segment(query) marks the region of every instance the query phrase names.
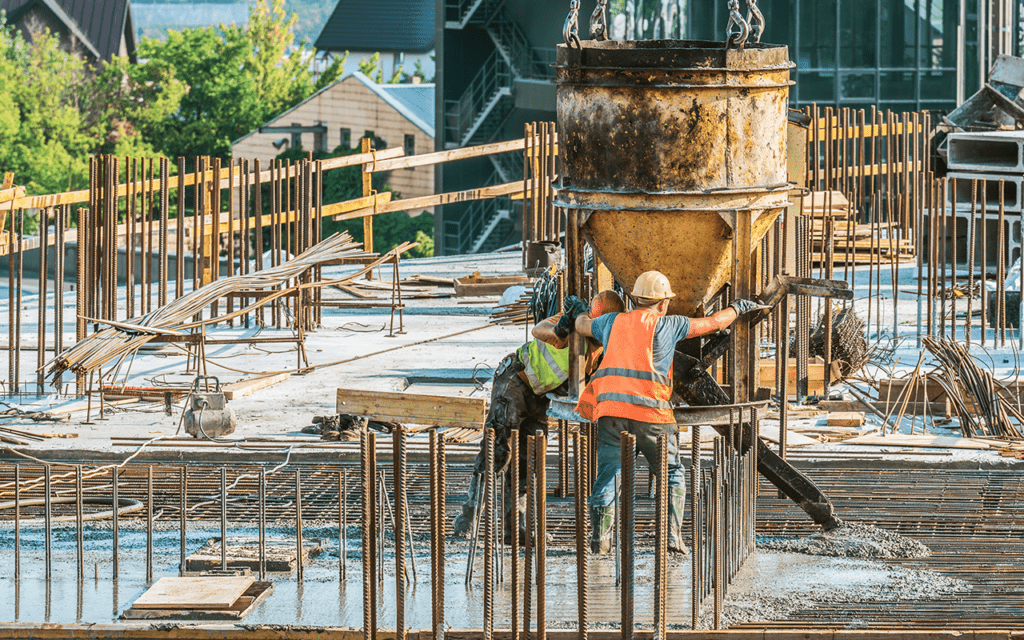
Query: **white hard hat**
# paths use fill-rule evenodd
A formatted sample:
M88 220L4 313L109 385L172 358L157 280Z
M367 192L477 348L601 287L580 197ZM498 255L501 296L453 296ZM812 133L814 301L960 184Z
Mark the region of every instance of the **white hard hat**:
M648 301L659 301L675 297L667 277L658 271L647 271L639 276L636 280L631 294L633 297Z

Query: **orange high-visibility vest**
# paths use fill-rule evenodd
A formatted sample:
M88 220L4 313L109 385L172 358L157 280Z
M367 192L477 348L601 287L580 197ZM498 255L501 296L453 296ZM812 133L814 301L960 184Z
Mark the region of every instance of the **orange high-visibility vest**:
M653 361L653 345L654 333L659 317L655 312L645 309L640 309L625 313L621 313L614 319L602 364L595 373L592 380L593 391L596 395L596 408L593 419L607 416L625 418L655 424L669 424L675 421L670 401L673 389L671 366L667 377L655 371Z
M592 422L596 420L594 416L596 408L596 395L593 388L593 382L586 385L585 389L581 392L580 397L575 408L575 412L586 421Z

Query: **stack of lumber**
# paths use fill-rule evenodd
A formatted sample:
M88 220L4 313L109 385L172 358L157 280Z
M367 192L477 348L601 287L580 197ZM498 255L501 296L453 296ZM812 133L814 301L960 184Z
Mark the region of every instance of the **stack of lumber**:
M500 325L526 325L530 319L529 316L529 304L533 294L533 288L528 286L520 295L518 299L510 303L495 306L494 309L488 319L488 323Z
M817 265L823 264L829 244L832 248L834 265L846 265L849 250L849 264L868 264L874 261L895 259L900 261L913 259L915 255L913 243L908 240L879 236L877 225L856 223L857 211L851 207L849 201L840 191L813 192L803 198L803 213L812 219L812 262ZM831 237L827 232L831 220ZM882 228L887 235L888 231L883 223Z

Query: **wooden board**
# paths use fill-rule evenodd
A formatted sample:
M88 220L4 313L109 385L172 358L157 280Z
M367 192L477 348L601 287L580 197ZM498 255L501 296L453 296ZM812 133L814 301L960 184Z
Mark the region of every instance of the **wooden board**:
M205 577L162 577L132 604L132 609L229 609L256 580L251 576L207 576Z
M828 414L826 421L827 426L850 427L861 427L864 422L865 416L863 412L834 412Z
M128 608L122 614L120 619L129 620L155 620L164 619L187 620L240 620L250 613L257 605L268 597L273 591L272 583L268 581L255 581L230 607L223 609L144 609Z
M290 373L284 373L255 377L224 385L222 389L227 400L231 400L246 396L256 391L282 382L290 378Z
M842 444L859 445L942 448L965 449L974 449L983 450L992 448L989 444L972 439L953 436L915 435L893 434L885 436L871 434L847 440Z
M459 427L482 428L487 414L487 401L483 398L477 398L344 389L339 388L337 392L337 412L368 416L373 419L406 423Z
M809 437L791 430L787 430L786 440L787 447L792 446L803 446L815 444L820 444L820 440ZM779 429L778 425L764 425L762 424L759 429L759 434L761 438L769 442L775 443L779 443Z

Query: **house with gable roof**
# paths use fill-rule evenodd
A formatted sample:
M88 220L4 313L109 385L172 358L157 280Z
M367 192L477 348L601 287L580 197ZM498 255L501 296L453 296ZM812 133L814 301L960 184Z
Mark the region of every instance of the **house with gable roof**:
M399 146L403 147L407 156L431 152L434 148L435 101L433 84L377 84L361 72L355 72L322 89L302 102L232 143L232 156L240 158L257 158L266 163L288 148L331 151L340 146L351 148L359 146L362 137L372 137L377 149ZM430 166L394 170L386 182L403 198L434 194L434 169Z
M59 37L62 48L67 51L77 53L90 63L109 60L113 56L128 56L132 61L136 61L136 47L130 0L0 0L0 12L5 14L7 24L13 25L29 39L46 29Z

